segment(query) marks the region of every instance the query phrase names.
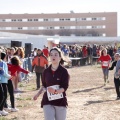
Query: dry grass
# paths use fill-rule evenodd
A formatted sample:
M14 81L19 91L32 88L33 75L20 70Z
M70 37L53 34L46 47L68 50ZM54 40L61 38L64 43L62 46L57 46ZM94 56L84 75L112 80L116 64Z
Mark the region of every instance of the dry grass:
M79 67L69 68L68 70L71 76L69 89L68 89L67 93L69 106L68 107L67 120L120 120L119 114L120 112L120 101L118 100L114 100L116 99L116 95L114 87L113 79L113 75L114 71L110 71L109 78L110 82L107 86L103 87L103 78L102 71L99 65L94 65L96 66L89 66ZM5 117L1 117L0 120L44 120L43 111L41 107L40 109L40 104L42 96L39 97L37 101L33 101L32 99L33 95L38 91L35 91L35 77L33 77L31 81L28 83L20 83L21 89L24 91L20 94L16 94L16 106L20 109L19 112L14 113L10 113L9 115Z

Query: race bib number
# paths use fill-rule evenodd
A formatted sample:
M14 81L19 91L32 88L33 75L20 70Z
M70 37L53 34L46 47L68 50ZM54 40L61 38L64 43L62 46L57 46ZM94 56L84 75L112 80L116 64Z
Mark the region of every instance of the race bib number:
M107 67L109 63L108 61L103 61L103 66L106 66Z
M47 92L48 100L50 101L59 99L63 98L63 93L59 93L55 94L49 93L48 88L47 86ZM52 88L57 90L58 89L60 88L59 85L52 85L54 86L50 86L48 87L52 87Z

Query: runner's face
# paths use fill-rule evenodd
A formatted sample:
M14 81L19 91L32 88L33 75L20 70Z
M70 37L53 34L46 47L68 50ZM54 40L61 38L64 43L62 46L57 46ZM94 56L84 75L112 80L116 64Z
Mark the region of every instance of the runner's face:
M15 51L16 50L11 50L11 55L14 55Z
M54 64L59 64L59 63L61 59L60 55L59 55L58 51L54 50L53 49L50 53L50 59L53 65Z
M105 51L104 49L103 54L106 55L107 53L106 49Z
M38 50L37 53L39 55L43 52L40 50Z
M120 56L119 58L119 55L115 55L115 59L116 61L119 60Z

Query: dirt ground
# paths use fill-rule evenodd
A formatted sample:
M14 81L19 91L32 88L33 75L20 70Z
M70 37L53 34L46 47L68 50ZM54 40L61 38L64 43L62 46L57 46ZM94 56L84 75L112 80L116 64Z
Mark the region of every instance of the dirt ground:
M105 86L103 86L103 78L102 71L99 65L96 65L92 66L85 66L69 68L68 70L71 77L70 82L69 88L67 91L68 103L69 105L67 111L67 120L120 120L120 100L114 100L116 99L116 95L114 85L113 76L114 70L109 72L109 77L110 83ZM14 113L10 113L9 115L5 117L1 117L0 120L44 120L43 111L43 110L40 106L42 95L39 97L37 101L33 101L32 99L33 95L37 92L35 89L35 77L36 76L32 77L29 83L25 83L25 82L20 83L20 88L23 92L19 94L15 94L16 98L16 105L19 109L19 112Z

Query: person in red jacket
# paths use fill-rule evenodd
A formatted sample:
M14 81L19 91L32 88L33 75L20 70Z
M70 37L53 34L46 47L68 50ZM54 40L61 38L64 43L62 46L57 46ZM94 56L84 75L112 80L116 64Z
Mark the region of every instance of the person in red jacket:
M67 69L60 65L61 57L61 51L57 48L55 47L50 50L50 55L51 65L47 68L44 70L42 80L42 86L40 90L38 92L33 98L35 100L37 100L38 96L44 91L44 93L41 104L41 107L43 107L44 114L45 120L66 120L66 113L67 109L66 108L68 104L67 103L66 91L69 85L69 75Z
M48 58L49 56L49 52L48 48L44 45L44 49L42 50L44 55Z
M111 58L109 54L107 54L107 49L104 48L101 52L101 55L98 59L98 61L101 61L101 65L103 73L104 79L104 84L105 86L107 81L109 83L108 77L109 69L109 65L112 59Z
M8 66L8 70L10 73L12 77L12 79L9 79L8 82L7 86L8 90L8 92L10 96L11 107L8 106L7 101L6 102L4 106L4 109L8 111L15 112L17 112L19 109L15 107L15 103L14 92L13 80L17 80L13 78L16 76L16 73L22 72L26 74L30 73L26 70L20 67L20 62L18 56L13 56L11 59L11 64L7 64Z

